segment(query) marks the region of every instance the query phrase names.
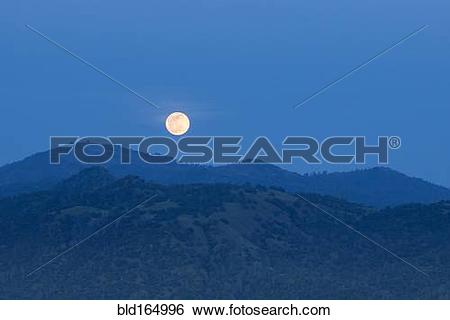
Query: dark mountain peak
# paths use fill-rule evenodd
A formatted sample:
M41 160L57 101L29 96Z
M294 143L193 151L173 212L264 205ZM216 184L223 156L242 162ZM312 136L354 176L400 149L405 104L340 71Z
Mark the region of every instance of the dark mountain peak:
M146 181L142 178L138 176L132 175L128 175L119 179L114 183L115 185L128 186L141 186L146 184Z
M129 175L118 179L109 184L104 186L100 191L107 193L120 193L124 194L138 192L148 189L152 184L137 176Z
M113 182L102 187L89 194L89 203L100 208L112 207L116 207L122 210L126 210L135 206L139 203L154 195L160 195L163 188L162 186L148 182L141 178L136 176L129 175L114 181Z
M82 169L81 171L65 180L66 181L68 181L76 179L90 179L109 180L111 183L114 179L115 180L113 175L104 167L100 166L92 166L85 169Z
M115 181L114 176L110 174L108 170L102 167L98 166L94 166L82 170L78 173L59 183L56 187L58 189L68 190L72 191L89 192L107 185Z

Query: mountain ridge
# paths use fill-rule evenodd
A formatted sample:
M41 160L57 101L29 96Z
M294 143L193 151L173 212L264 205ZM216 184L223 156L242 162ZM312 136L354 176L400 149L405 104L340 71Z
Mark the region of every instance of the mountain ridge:
M354 202L377 207L392 206L414 202L423 203L429 203L450 199L450 189L426 181L422 179L410 177L391 169L384 167L377 167L352 171L315 174L302 174L286 170L280 167L268 164L236 164L213 167L206 165L186 165L177 163L150 165L139 159L133 150L133 163L128 165L122 165L117 157L113 158L109 163L101 166L108 170L114 176L119 177L129 175L140 176L146 180L168 185L175 184L210 183L249 184L280 187L292 192L307 192L338 197ZM0 196L5 196L48 189L64 179L69 177L90 166L79 163L72 155L67 157L58 165L50 165L48 150L31 156L17 162L0 167Z
M448 299L450 290L448 229L450 225L450 201L427 205L409 205L379 210L316 194L301 194L321 209L286 191L260 186L220 184L158 185L131 175L109 181L109 173L101 168L86 169L49 190L0 199L0 297L11 299L426 299ZM328 212L427 273L427 277L325 214L321 210ZM29 276L25 276L59 254L64 252L112 221L116 222ZM123 213L157 194L156 198L116 221ZM76 186L90 185L89 190L63 187L75 182Z

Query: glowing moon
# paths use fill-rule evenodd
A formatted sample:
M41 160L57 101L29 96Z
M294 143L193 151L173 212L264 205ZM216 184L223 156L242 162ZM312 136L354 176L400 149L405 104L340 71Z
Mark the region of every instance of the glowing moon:
M185 134L189 129L190 125L190 121L188 117L185 113L179 112L173 112L166 118L166 122L165 123L167 131L173 135L179 136Z

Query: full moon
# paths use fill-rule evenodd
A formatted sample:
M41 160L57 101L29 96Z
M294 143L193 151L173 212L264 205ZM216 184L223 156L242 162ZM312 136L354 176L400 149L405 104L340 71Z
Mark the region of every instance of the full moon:
M185 113L179 112L174 112L169 115L168 116L165 123L167 131L173 135L179 136L184 134L188 131L190 126L190 122L189 118Z

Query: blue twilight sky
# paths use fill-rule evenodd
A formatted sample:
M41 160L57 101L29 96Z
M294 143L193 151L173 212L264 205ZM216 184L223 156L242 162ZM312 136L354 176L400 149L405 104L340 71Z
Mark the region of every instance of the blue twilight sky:
M97 0L43 1L2 1L0 5L0 98L0 165L48 148L49 135L166 135L162 121L169 112L180 109L190 113L192 124L191 135L243 135L249 140L262 134L279 141L286 135L308 135L322 138L328 135L396 135L402 137L403 147L392 154L391 166L405 173L450 186L449 118L450 94L450 2L442 0L305 1L295 0L177 0L101 1ZM158 111L25 28L25 24L29 24L163 107ZM297 110L290 107L423 25L429 27ZM354 167L308 166L297 164L287 168L298 171L325 170L347 170Z

